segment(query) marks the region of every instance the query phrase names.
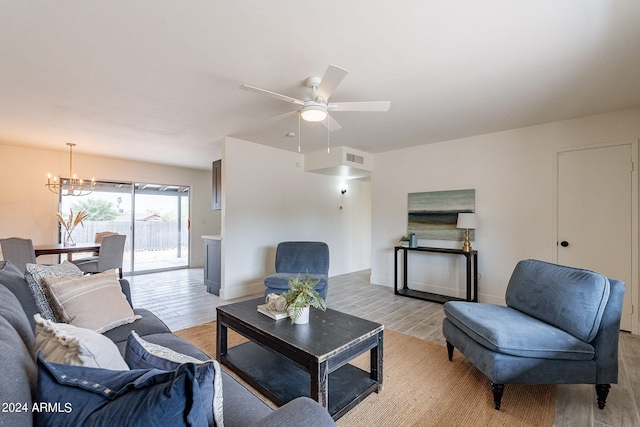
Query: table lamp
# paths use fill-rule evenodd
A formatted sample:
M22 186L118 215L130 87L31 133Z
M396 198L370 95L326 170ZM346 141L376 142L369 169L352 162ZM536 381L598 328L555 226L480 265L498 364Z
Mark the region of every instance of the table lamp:
M466 252L470 252L472 250L471 245L469 239L469 229L476 229L478 224L477 219L475 213L459 213L457 221L457 228L465 229L465 237L462 248L462 251Z

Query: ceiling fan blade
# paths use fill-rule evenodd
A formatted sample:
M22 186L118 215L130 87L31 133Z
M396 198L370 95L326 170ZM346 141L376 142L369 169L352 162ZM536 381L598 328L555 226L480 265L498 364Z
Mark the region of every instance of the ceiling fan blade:
M294 115L299 114L299 110L295 110L295 111L288 112L265 120L264 124L270 124L282 120L286 118Z
M328 132L333 132L342 129L342 127L332 116L328 115L326 120L322 122L325 127L330 131Z
M322 78L319 86L316 91L316 95L325 99L327 101L335 89L347 75L348 71L340 67L334 65L330 65Z
M293 103L300 105L304 105L304 101L274 92L245 84L239 87L241 89L260 94L266 95L286 102Z
M332 111L341 111L339 112L348 111L385 112L389 110L390 106L390 101L372 101L368 102L345 102L331 103L327 105L328 110Z

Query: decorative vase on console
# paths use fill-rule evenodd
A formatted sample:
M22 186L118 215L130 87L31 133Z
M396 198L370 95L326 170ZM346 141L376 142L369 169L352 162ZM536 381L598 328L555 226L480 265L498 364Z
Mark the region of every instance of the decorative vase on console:
M401 237L398 240L402 247L409 247L410 239L409 235L405 235Z

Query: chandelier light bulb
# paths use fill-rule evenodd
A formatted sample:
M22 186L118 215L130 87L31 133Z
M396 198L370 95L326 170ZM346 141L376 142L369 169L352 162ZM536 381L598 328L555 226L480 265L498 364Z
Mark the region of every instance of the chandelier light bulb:
M70 155L69 158L69 179L64 179L60 178L60 182L58 182L58 177L53 176L53 183L52 181L52 173L47 174L47 184L44 185L52 192L59 195L77 196L88 195L95 189L95 178L91 179L90 183L86 183L83 179L78 179L76 174L72 170L73 165L72 148L76 145L72 143L68 143Z

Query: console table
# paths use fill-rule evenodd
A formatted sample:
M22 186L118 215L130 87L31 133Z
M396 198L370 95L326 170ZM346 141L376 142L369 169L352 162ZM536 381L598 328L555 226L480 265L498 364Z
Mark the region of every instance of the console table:
M478 298L477 294L478 286L477 259L478 255L477 250L473 250L466 252L459 249L453 249L426 247L417 247L413 248L401 246L396 246L394 254L394 293L397 295L415 298L440 303L444 303L448 301L468 301L477 302ZM424 253L435 253L448 254L458 256L464 256L466 259L466 299L410 289L408 286L408 258L409 252ZM402 288L398 289L398 252L403 251L403 284Z

